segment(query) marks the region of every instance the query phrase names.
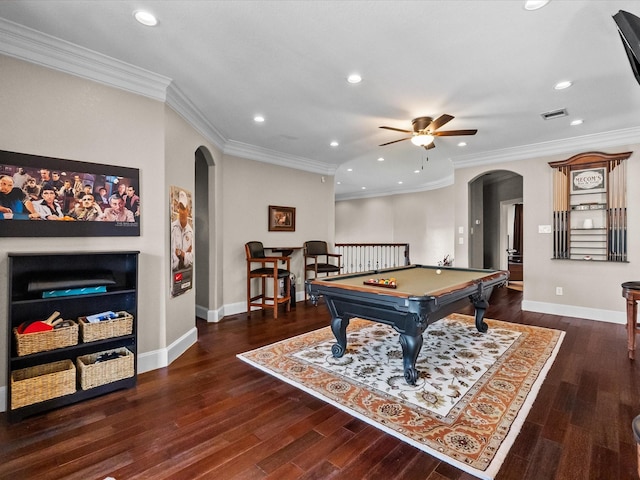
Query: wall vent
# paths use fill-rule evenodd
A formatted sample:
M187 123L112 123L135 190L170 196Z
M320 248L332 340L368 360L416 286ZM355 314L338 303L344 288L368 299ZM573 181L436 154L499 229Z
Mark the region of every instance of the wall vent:
M551 111L545 112L540 114L544 120L548 120L567 116L568 114L567 110L565 109L560 109Z

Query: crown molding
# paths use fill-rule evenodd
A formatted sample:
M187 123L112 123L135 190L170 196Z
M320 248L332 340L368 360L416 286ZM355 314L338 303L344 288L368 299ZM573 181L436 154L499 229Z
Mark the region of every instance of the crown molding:
M177 87L175 83L171 83L168 87L167 91L166 100L167 105L169 106L181 116L202 135L222 151L228 140L210 123L188 97Z
M446 187L454 184L455 176L452 174L435 181L426 183L410 188L404 188L400 187L389 189L365 190L357 192L342 194L335 193L335 200L340 201L387 196L414 193L422 192Z
M211 124L191 101L181 92L172 79L126 63L4 19L0 17L0 53L12 57L166 103L208 140L226 154L323 175L334 175L338 167L302 157L293 156L228 139ZM588 135L456 157L450 159L455 169L564 154L572 154L577 151L619 147L625 145L639 144L640 126L627 129ZM336 200L344 200L420 192L445 187L454 183L453 175L436 181L411 188L399 188L366 191L341 195L336 193Z
M171 79L112 58L7 20L0 18L0 53L72 75L91 80L113 87L164 102L166 98L166 91Z
M492 151L479 154L473 154L451 158L455 169L487 165L511 161L515 161L564 154L571 154L577 151L619 147L639 143L640 135L640 126L631 128L576 137Z
M0 53L15 58L136 94L164 102L225 154L241 156L249 159L324 175L334 175L336 167L302 157L297 157L229 140L209 122L206 118L175 84L172 79L137 67L4 19L0 18Z
M327 164L303 157L299 157L258 147L244 143L230 140L225 144L224 155L230 155L280 166L331 176L335 174L337 166Z

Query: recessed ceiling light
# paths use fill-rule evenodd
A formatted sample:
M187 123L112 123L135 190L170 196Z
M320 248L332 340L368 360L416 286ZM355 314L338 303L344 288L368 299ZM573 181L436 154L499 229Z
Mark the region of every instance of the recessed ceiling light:
M260 115L256 115L254 118L254 121L257 123L262 123L266 120L265 119L264 117Z
M459 147L463 147L467 145L467 143L463 141L461 142L459 142L458 145Z
M152 14L148 12L144 11L135 11L133 15L136 20L140 23L146 26L157 26L158 22L157 18Z
M336 141L332 141L330 144L331 147L335 147L339 146L339 143Z
M572 82L570 81L560 81L562 82L558 82L554 87L555 90L562 90L570 87L571 85L572 87Z
M415 172L416 174L421 172L419 171L421 170L414 170L414 174Z
M336 185L341 185L341 182L339 181L335 182L338 184Z
M353 73L355 74L352 74L347 77L347 81L351 84L357 84L361 82L362 80L361 76L359 74Z
M347 170L348 172L352 172L354 170L352 168L348 168Z
M363 186L363 187L360 188L363 190L365 190L367 188Z
M397 182L399 185L403 184L403 181L399 181Z
M525 0L524 7L527 10L531 11L539 9L543 7L547 4L548 4L550 0Z
M382 162L384 161L384 158L383 157L379 157L377 160L377 161Z
M572 126L575 126L583 124L583 120L581 119L577 119L570 122L571 127Z

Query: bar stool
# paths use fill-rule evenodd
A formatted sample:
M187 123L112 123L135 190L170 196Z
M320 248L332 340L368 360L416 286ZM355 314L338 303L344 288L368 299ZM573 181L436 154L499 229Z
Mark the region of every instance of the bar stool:
M272 308L274 312L274 318L277 319L279 305L285 304L287 313L290 309L291 300L290 263L290 257L285 256L271 257L265 256L263 244L261 242L253 241L245 244L245 249L247 265L247 312L250 316L252 307L260 307L263 311L267 308ZM252 296L251 291L251 283L254 278L260 279L261 287L261 291L256 295ZM273 296L267 296L267 279L273 282ZM284 280L284 292L282 296L278 296L279 290L279 283L281 279ZM277 267L279 261L286 263L286 269ZM253 268L255 263L260 264L260 268Z
M326 241L308 241L304 243L304 254L305 284L311 273L317 278L319 274L328 275L332 273L338 274L341 269L341 259L342 255L329 252L328 245ZM305 287L305 303L308 297L308 293Z
M628 357L633 360L635 358L636 334L640 332L640 328L637 323L637 301L640 300L640 281L632 281L628 282L622 283L622 296L626 298L628 346Z

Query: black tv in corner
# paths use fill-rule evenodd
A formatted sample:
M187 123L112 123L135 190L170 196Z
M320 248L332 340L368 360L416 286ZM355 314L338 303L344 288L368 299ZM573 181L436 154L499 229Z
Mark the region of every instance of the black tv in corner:
M626 11L621 10L612 17L617 25L624 48L629 60L634 76L640 85L640 18Z

